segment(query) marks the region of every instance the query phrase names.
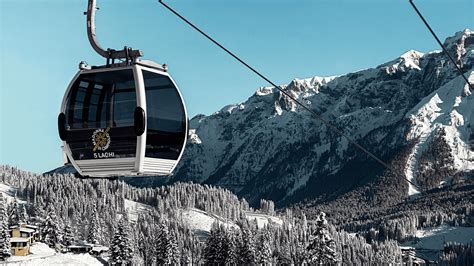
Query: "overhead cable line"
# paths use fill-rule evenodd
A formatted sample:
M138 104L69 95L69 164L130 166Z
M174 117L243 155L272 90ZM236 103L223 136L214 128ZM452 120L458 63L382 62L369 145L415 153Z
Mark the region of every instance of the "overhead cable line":
M209 40L246 67L261 78L273 86L290 99L298 105L309 112L313 117L320 121L324 124L331 130L344 137L353 145L373 159L389 170L393 173L401 177L416 188L421 193L425 193L421 187L407 178L402 174L398 173L392 166L385 162L351 138L350 136L331 123L320 114L319 114L310 108L293 96L277 85L264 75L251 66L242 59L221 44L190 21L162 0L159 0L159 3L169 10L183 21ZM440 205L440 207L444 207Z
M409 0L409 2L418 16L430 32L440 46L445 54L446 54L464 80L472 92L474 89L468 78L464 75L464 73L460 67L456 62L447 49L440 40L434 31L419 10L413 0ZM442 207L443 209L444 205L439 202L438 203L436 199L434 199L438 206ZM470 226L474 226L470 221L466 221ZM427 192L422 191L425 193Z
M474 89L472 85L464 74L462 70L451 55L450 54L446 48L442 43L438 37L424 17L419 10L413 1L414 0L409 0L409 2L419 17L435 39L440 46L443 50L443 51L448 57L464 80L465 80L471 91L474 91Z
M167 4L161 0L158 1L177 16L208 39L226 52L238 61L260 77L269 83L277 89L282 93L304 109L308 111L311 115L319 120L323 123L329 128L333 131L340 135L345 137L349 142L368 155L382 165L396 173L396 172L391 166L359 144L355 141L348 135L338 128L332 124L321 115L314 111L277 85L269 79L229 50L199 28ZM403 178L408 182L414 186L418 188L418 186L407 178Z

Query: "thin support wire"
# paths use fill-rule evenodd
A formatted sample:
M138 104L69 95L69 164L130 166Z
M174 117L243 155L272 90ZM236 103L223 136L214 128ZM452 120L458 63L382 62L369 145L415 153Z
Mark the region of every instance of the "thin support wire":
M221 44L198 27L162 0L159 0L160 5L161 4L187 24L220 48L250 70L258 76L273 86L286 96L311 114L315 118L323 123L331 130L344 137L353 145L386 168L412 185L422 194L429 195L419 186L410 180L403 174L401 174L390 165L365 148L354 140L347 134L331 123L320 114L311 109L277 85L268 78L247 63L242 59ZM433 198L434 203L443 209L446 209L443 205Z
M324 124L330 129L340 135L344 137L352 144L386 168L396 173L395 169L362 146L355 141L348 135L325 119L322 115L317 113L304 104L287 92L273 82L254 68L240 58L203 31L171 7L161 0L159 2L163 5L169 10L189 25L234 58L253 72L273 86L290 99L307 111L314 117L319 120ZM402 176L406 181L414 186L419 190L421 190L418 185L413 182L402 175Z
M450 54L446 48L442 43L438 37L424 17L419 10L413 1L414 0L409 0L409 2L419 17L435 39L440 46L443 50L443 52L447 55L451 62L452 62L459 73L465 81L469 87L471 91L474 91L474 89L472 85L464 74L464 73L453 57Z

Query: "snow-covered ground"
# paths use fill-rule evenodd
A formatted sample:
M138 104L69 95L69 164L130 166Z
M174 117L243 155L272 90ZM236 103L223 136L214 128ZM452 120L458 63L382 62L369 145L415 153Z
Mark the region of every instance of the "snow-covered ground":
M416 248L433 249L442 249L445 242L467 243L474 240L474 227L455 227L447 225L442 225L438 227L419 230L417 230L416 237L420 238L416 244L409 245Z
M466 83L461 77L457 77L430 94L421 101L406 115L411 120L412 126L407 135L408 140L414 140L416 143L407 161L405 172L407 178L416 184L416 174L418 163L420 156L426 149L434 135L442 128L446 134L445 140L450 147L454 162L453 169L459 171L466 171L474 169L474 153L469 147L468 142L474 123L474 98ZM410 184L408 192L410 196L418 193L415 187ZM468 76L470 81L474 83L474 71L471 71Z
M190 208L181 211L181 218L189 227L195 234L199 239L203 240L207 238L211 229L212 225L217 220L219 223L232 228L237 228L237 225L231 221L216 215L210 214L204 211L194 208Z
M233 228L239 227L232 221L219 216L218 215L210 214L204 211L194 208L190 208L181 211L181 218L189 227L196 235L196 236L202 240L207 239L213 223L217 221L221 224ZM263 214L248 212L246 213L246 217L249 221L256 220L258 228L262 228L270 222L278 225L282 225L283 221L279 218L274 216Z
M54 249L49 248L46 244L39 242L34 244L31 248L31 254L27 256L12 256L7 262L8 265L73 265L103 265L97 259L92 256L88 254L56 253Z
M438 259L439 251L443 249L444 243L450 242L461 243L468 243L474 240L474 227L455 227L447 225L443 225L433 228L428 228L417 230L416 234L417 240L413 241L408 241L400 244L400 246L407 247L413 247L417 250L417 254L423 255L420 257L427 257L431 259Z
M136 222L138 219L138 217L139 213L144 212L152 208L153 207L148 205L125 199L125 208L127 211L129 220L132 222Z
M16 193L16 188L14 188L5 184L1 183L0 184L0 192L4 194L3 195L7 201L9 203L13 201ZM20 200L22 199L17 199L19 203L24 204L26 204L26 201Z
M180 211L180 217L184 222L196 235L199 239L204 240L208 237L213 223L216 221L226 226L234 228L239 227L234 222L218 215L212 214L196 208L187 208ZM245 217L250 221L256 220L258 228L262 228L270 222L281 226L284 222L280 218L273 216L259 213L247 212ZM132 222L136 222L139 214L153 208L152 206L125 199L125 207L129 216L129 220Z
M257 225L259 229L263 228L265 226L269 223L273 223L278 225L281 226L283 225L283 220L277 217L265 214L255 213L248 212L246 215L247 220L251 221L255 220L257 221Z
M30 255L26 256L13 256L7 261L12 262L16 262L15 264L23 265L22 263L27 261L34 260L36 261L44 258L53 256L57 253L55 251L45 244L40 242L37 242L31 246L30 253Z

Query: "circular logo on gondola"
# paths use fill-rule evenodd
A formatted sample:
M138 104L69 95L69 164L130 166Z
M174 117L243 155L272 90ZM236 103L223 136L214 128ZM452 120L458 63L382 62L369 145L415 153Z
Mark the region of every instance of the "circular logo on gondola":
M111 141L111 139L109 133L110 128L105 128L107 129L98 129L93 132L92 137L93 150L94 152L99 151L104 151L108 149L110 145Z

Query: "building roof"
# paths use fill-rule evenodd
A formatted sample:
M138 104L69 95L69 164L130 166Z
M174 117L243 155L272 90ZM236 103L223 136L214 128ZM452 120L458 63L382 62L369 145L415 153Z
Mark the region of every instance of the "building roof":
M28 238L16 237L12 237L11 239L10 237L10 242L28 242L29 240Z
M20 228L20 232L34 233L36 230L35 229L25 228Z
M94 246L92 249L93 251L100 252L104 251L105 252L109 250L109 248L104 246Z
M9 226L10 229L21 228L27 228L34 229L38 229L38 226L22 223L18 224Z
M34 229L38 229L38 226L34 225L32 225L26 224L25 227L28 228Z
M67 247L70 249L92 249L92 246L88 245L71 245Z
M90 243L88 243L85 241L79 241L75 243L67 247L70 247L77 248L82 247L93 247L94 245Z

